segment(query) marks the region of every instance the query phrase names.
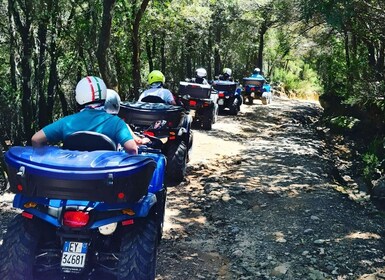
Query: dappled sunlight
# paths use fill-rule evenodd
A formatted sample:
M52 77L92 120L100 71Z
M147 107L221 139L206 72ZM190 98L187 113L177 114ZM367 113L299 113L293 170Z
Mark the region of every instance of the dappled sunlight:
M369 232L352 232L354 233L350 233L343 238L346 239L361 239L365 240L372 239L379 239L382 237L378 234Z

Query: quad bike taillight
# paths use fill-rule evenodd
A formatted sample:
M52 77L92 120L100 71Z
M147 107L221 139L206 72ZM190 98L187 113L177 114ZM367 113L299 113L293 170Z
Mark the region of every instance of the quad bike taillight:
M73 228L78 228L83 227L87 224L89 220L89 216L88 212L78 211L67 211L64 213L63 224L66 226Z
M224 92L219 92L218 97L220 98L224 98L225 96Z

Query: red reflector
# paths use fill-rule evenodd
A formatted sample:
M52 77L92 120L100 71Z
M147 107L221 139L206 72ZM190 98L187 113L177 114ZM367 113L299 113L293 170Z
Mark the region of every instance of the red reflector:
M28 218L28 219L32 219L33 217L33 215L27 212L22 212L22 216Z
M17 187L18 191L22 192L21 191L23 190L23 186L20 184L18 184Z
M176 138L176 136L169 136L169 140L175 140Z
M209 103L204 103L203 105L204 107L208 107L209 105Z
M253 87L249 89L252 91L255 91L255 88Z
M119 195L117 195L119 199L123 199L125 196L125 194L121 192L119 193L117 194Z
M143 134L149 136L155 136L154 132L148 131L144 131Z
M134 220L132 219L128 220L122 221L122 225L124 226L134 224Z
M87 212L77 211L68 211L64 213L63 225L74 228L81 227L85 226L88 222L89 220L89 216Z
M219 98L223 98L225 96L224 92L219 92L218 96Z
M190 106L196 106L196 104L197 102L193 100L190 100L189 102Z
M168 126L171 127L173 127L173 123L172 122L168 122Z

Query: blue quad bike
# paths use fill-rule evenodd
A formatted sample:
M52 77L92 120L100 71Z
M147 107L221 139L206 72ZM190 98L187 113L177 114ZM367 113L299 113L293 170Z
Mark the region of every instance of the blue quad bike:
M129 155L122 151L117 151L115 145L109 138L97 133L79 132L67 138L62 148L53 146L39 148L15 146L10 149L4 154L8 170L10 189L15 194L13 206L23 211L10 222L1 247L0 258L0 279L155 279L157 247L161 238L166 200L166 189L163 182L166 165L166 159L157 147L158 139L152 138L153 147L141 147L139 155Z
M151 96L150 99L143 99L144 102L122 102L120 107L119 116L131 127L134 132L148 136L154 136L162 140L162 144L160 148L162 152L166 157L167 161L166 174L167 184L178 184L183 181L186 174L186 167L189 160L193 142L193 133L191 129L192 119L185 107L180 105L177 106L165 104L163 100L156 96Z
M205 130L211 130L213 124L217 121L218 113L218 103L217 105L218 96L217 92L213 90L211 85L201 84L190 82L180 82L179 89L179 96L182 97L188 98L188 102L187 107L194 113L193 122L195 124L199 127L201 127Z
M258 99L261 100L262 104L265 105L270 104L272 100L272 95L270 87L270 84L266 83L264 79L249 77L247 78L243 78L243 88L242 93L243 99L246 104L248 104L252 105L254 99Z
M218 92L218 98L217 102L219 107L219 113L227 113L231 115L237 115L243 102L243 99L241 94L241 90L238 86L238 82L229 81L215 80L212 84L213 88Z

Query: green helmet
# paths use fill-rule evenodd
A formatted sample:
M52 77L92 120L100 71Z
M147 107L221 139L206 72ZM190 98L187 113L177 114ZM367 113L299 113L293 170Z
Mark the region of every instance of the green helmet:
M165 82L165 77L162 72L158 70L153 70L148 76L148 84L150 84L150 85L156 82L166 83Z

